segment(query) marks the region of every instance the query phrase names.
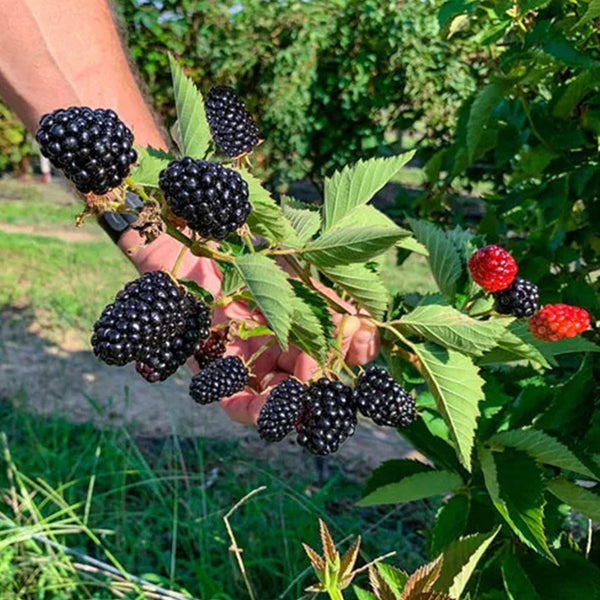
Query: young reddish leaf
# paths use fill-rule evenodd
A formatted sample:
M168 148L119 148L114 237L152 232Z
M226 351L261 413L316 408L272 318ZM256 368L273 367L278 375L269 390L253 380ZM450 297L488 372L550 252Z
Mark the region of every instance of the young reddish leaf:
M323 553L326 561L333 565L339 564L340 557L338 552L335 547L333 540L329 531L324 521L319 519L320 532L321 540L323 548Z
M443 563L443 557L441 554L437 559L417 569L409 578L402 593L401 600L415 600L418 594L430 591L440 575Z
M325 562L321 556L314 550L309 546L304 543L302 545L311 562L313 566L316 571L323 571L326 566Z

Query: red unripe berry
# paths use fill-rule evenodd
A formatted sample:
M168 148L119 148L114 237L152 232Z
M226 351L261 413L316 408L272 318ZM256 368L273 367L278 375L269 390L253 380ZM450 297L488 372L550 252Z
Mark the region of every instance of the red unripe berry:
M556 304L552 305L547 305L538 312L535 316L530 319L529 324L530 330L535 337L545 341L556 341L568 337L573 337L589 328L590 324L590 318L588 312L581 308L565 304Z
M505 289L511 285L517 273L518 268L516 262L509 252L497 245L488 245L472 254L468 262L469 271L473 280L487 292L496 292Z

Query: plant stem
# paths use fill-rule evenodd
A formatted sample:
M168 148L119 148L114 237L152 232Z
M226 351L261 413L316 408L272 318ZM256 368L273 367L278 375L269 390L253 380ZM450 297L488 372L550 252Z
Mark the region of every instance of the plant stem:
M245 361L246 367L250 367L264 352L274 345L275 341L274 338L268 342L262 345L255 353L251 355L247 361Z
M149 202L151 199L146 193L143 187L139 186L128 176L125 180L126 184L140 196L145 202Z
M331 600L344 600L344 597L341 591L336 587L337 588L327 589L327 592Z
M253 245L252 241L248 232L244 232L243 237L244 241L250 252L251 253L255 253L255 249Z
M183 258L188 250L187 246L183 245L181 249L171 270L172 277L177 280L177 274Z

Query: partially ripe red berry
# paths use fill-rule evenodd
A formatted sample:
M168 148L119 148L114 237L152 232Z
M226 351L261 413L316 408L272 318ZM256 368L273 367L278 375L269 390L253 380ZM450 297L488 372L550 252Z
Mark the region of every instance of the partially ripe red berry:
M545 341L556 341L568 337L573 337L589 328L590 324L590 318L588 312L581 308L565 304L557 304L553 305L547 305L538 312L535 316L530 319L529 324L530 330L535 337Z
M496 292L505 289L511 285L517 273L518 268L516 262L509 252L497 245L489 245L471 254L468 265L473 281L482 287L486 292Z

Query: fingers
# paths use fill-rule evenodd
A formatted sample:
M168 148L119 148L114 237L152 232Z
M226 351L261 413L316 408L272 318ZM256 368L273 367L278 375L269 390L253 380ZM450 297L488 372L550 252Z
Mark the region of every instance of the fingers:
M348 365L353 366L362 365L373 361L378 356L380 342L379 335L379 331L376 325L367 319L361 319L359 328L354 334L349 344L346 359Z

